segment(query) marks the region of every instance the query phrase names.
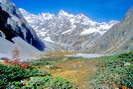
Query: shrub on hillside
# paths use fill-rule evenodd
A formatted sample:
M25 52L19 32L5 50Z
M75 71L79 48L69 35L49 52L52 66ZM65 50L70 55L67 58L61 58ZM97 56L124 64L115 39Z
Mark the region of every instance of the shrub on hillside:
M22 68L19 66L15 66L5 65L1 65L0 63L0 88L3 88L4 86L4 89L8 86L16 86L20 85L18 83L22 83L20 81L24 79L25 79L36 76L40 76L49 75L49 73L45 72L46 71L42 72L35 68L31 67L30 67L27 69ZM18 85L13 85L17 83Z
M51 76L47 76L45 77L32 77L30 81L29 82L30 87L34 89L46 89L44 88L53 89L76 89L74 88L72 83L62 78L54 78Z
M129 53L124 53L126 54L122 54L108 57L104 57L101 61L98 66L99 67L98 71L95 76L94 80L92 82L93 88L97 89L101 88L100 89L110 88L110 89L114 88L113 89L117 87L123 87L123 86L127 87L131 89L133 89L133 66L132 68L133 62L133 54Z
M50 61L47 59L43 59L42 57L42 59L34 61L30 64L33 66L41 66L50 65L56 63L56 61Z

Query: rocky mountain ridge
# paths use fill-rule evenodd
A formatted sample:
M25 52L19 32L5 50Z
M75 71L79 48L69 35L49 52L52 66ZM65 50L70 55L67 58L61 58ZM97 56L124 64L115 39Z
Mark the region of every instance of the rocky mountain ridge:
M43 42L40 40L35 31L31 28L27 22L23 17L19 10L16 8L14 3L13 3L9 0L0 0L0 10L1 8L0 15L0 54L4 54L8 56L7 57L11 56L11 53L13 49L17 47L21 53L21 58L22 57L27 57L35 55L36 53L40 51L44 51L45 46ZM26 55L24 56L22 56L22 55Z
M45 41L45 43L48 42L48 44L52 44L55 46L56 43L56 47L58 46L58 49L55 49L58 50L59 48L59 52L60 50L69 51L79 51L84 50L87 48L84 46L92 46L94 41L101 37L104 33L105 33L114 25L120 22L116 21L104 22L99 23L92 20L83 14L78 14L76 15L68 13L62 10L57 14L46 13L42 13L37 15L30 13L23 9L19 9L27 21L28 21L29 25L33 27L41 39ZM46 49L48 47L49 49L49 45L46 45Z
M133 7L129 9L126 14L122 21L114 26L105 34L90 48L88 49L91 49L87 51L91 52L96 53L114 53L129 52L133 52Z

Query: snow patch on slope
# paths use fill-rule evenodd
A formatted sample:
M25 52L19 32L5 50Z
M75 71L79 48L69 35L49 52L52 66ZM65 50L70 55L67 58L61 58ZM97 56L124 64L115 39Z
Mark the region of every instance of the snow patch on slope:
M104 23L106 22L101 23L100 22L98 27L92 27L88 29L84 29L81 33L80 35L86 35L97 32L101 34L102 35L108 31L114 24L115 23L119 23L115 21L111 21L111 22L108 23L110 24Z
M44 40L52 43L56 43L53 41L52 41L50 37L45 37Z
M6 57L10 59L12 59L12 52L16 46L19 50L20 52L20 61L32 61L30 60L36 58L36 56L40 55L41 52L37 50L37 49L26 42L19 37L17 37L12 40L16 43L14 44L7 40L3 38L0 38L0 59L2 57Z

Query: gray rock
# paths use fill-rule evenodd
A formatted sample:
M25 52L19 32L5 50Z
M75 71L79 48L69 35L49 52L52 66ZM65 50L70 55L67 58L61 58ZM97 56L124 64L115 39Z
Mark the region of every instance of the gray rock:
M102 38L98 39L96 43L91 48L90 47L88 51L90 52L99 53L113 53L126 52L133 51L133 8L130 8L126 14L124 19L118 24L114 25L109 31L102 36Z
M20 9L21 12L25 18L29 23L35 30L38 34L41 39L46 43L46 41L50 41L49 44L50 45L46 44L46 49L48 49L50 51L76 51L76 52L80 51L85 51L89 50L86 48L92 46L95 42L95 40L102 36L110 27L119 22L117 21L113 21L106 23L105 22L101 23L100 23L93 21L89 18L82 14L78 14L76 15L70 14L62 10L57 14L43 13L42 13L38 15L33 14L28 12L23 9ZM47 39L45 38L49 38L49 40ZM55 46L56 44L56 48Z
M12 17L8 18L8 21L5 25L5 27L3 26L5 29L6 27L6 34L4 31L2 34L4 33L5 34L0 37L2 37L7 36L4 38L9 38L6 40L12 41L10 42L15 43L11 40L15 37L19 37L29 44L33 46L38 49L38 50L43 51L45 47L43 42L39 39L35 32L28 24L19 11L15 6L13 3L8 0L0 0L0 7L2 7L2 10L9 14L9 15ZM11 34L10 35L12 38L8 37L9 35L8 33L13 33ZM2 28L1 29L2 31Z

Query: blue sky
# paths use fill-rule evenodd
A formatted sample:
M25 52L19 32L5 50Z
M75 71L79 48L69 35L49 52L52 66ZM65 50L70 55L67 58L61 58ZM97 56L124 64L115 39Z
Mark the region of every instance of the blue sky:
M133 0L14 0L12 1L16 4L17 8L23 8L32 13L38 14L39 13L44 12L57 13L58 11L62 9L70 13L76 14L81 13L82 13L94 20L100 22L104 21L117 20L121 20L128 9L129 8L132 6L133 6Z

